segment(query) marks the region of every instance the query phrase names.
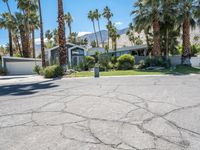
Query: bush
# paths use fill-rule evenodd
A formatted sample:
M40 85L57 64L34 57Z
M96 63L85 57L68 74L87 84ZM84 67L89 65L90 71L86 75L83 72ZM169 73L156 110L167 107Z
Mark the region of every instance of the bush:
M95 62L95 58L90 56L85 56L84 59L84 66L85 70L90 70L88 69L94 68Z
M49 66L45 68L43 74L44 72L44 77L47 78L53 78L61 76L64 74L64 71L62 67L55 65L51 66Z
M112 66L110 62L110 56L107 54L101 54L99 57L100 71L108 71L106 70L111 69L110 67Z
M150 67L162 67L169 68L171 65L169 58L168 60L163 59L165 58L160 57L156 57L154 58L150 58L146 59L145 64L145 68Z
M40 71L43 69L38 65L35 65L33 69L33 72L38 73L36 74L40 75Z
M117 68L120 70L129 70L133 68L134 64L134 57L132 55L128 54L125 54L121 56L117 59Z

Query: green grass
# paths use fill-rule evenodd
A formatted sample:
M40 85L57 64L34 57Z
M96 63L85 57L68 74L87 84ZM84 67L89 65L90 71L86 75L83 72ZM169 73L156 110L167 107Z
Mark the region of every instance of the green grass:
M139 69L135 70L130 70L122 71L120 70L116 71L100 72L100 76L123 76L140 75L158 75L175 74L181 75L192 74L200 74L200 69L190 67L186 66L180 66L182 65L178 66L174 69L167 69L159 71L140 70ZM94 76L94 72L85 71L83 72L74 73L72 74L65 77L90 77Z
M172 73L187 74L200 74L200 69L187 66L179 65L175 68L177 69L174 69Z

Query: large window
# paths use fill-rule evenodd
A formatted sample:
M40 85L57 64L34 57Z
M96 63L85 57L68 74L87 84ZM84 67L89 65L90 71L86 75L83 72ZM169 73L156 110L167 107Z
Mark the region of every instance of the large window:
M84 50L83 49L75 48L77 49L73 49L71 52L71 57L72 63L71 61L72 66L76 66L82 62L83 60L84 54Z

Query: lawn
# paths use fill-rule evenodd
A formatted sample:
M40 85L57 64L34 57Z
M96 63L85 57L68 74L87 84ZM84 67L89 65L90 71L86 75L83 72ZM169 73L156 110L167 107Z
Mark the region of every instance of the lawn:
M158 71L142 70L128 70L124 71L120 70L116 71L100 72L100 76L122 76L139 75L159 75L174 74L178 75L193 74L200 74L200 69L184 66L178 66L174 69L167 69ZM67 77L90 77L94 76L94 72L86 71L82 71L84 72L79 72L71 74L72 75L67 75Z

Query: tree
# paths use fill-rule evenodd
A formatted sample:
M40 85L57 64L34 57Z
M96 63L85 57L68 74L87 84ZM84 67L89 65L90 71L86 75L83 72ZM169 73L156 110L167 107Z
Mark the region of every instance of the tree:
M45 58L45 49L44 40L43 25L42 13L41 4L40 0L38 0L39 13L40 19L40 35L41 49L42 64L42 67L46 67Z
M109 8L107 5L104 9L103 15L105 19L106 17L108 24L107 22L108 36L108 45L107 43L108 46L108 50L109 48L109 39L111 24L112 26L111 20L110 20L113 15L111 12L110 8Z
M59 58L60 66L65 68L66 66L66 62L68 61L67 58L67 52L66 54L67 50L66 44L65 29L64 19L63 6L63 2L62 0L58 0L58 29L59 45Z
M31 33L30 28L30 16L32 12L36 12L37 8L37 6L36 1L28 0L17 0L17 5L18 9L20 9L24 17L23 24L24 22L25 37L26 37L24 43L25 41L27 49L24 51L26 51L24 57L31 57L30 44L30 31Z
M98 47L99 47L97 34L96 31L94 20L95 20L95 13L93 11L89 11L88 15L88 19L92 21L90 22L92 22L95 35L97 46Z
M134 27L132 23L129 24L128 32L127 30L126 34L129 38L129 40L133 46L134 42L135 43L134 31Z
M54 44L52 45L57 46L58 44L58 31L59 30L55 29L53 31L53 38Z
M190 28L195 25L195 16L194 16L196 8L196 0L179 0L178 5L178 21L182 24L183 38L182 36L183 42L182 41L183 45L182 58L182 63L185 65L191 65L190 59L191 55L191 51L190 34Z
M104 42L102 36L100 25L100 21L101 15L98 10L97 8L94 12L94 16L98 23L98 27L100 35L102 46L103 48L104 46Z
M9 39L9 48L10 56L13 56L13 49L12 44L13 46L12 41L12 33L10 29L8 29ZM8 0L1 0L5 3L6 3L9 14L10 18L11 16L11 10L8 3Z
M32 54L33 58L37 57L35 55L35 30L39 28L39 18L37 14L35 13L37 12L32 12L30 15L29 21L31 34L32 34Z
M45 44L46 48L52 48L53 46L53 41L52 40L53 36L53 32L52 32L49 30L48 29L45 33L45 38L47 38L47 42Z
M158 1L152 0L147 0L141 1L143 0L137 0L139 1L135 3L136 10L131 13L135 15L136 15L134 19L136 23L140 26L140 23L143 22L144 22L144 25L141 25L147 27L152 24L153 28L153 53L152 51L153 56L161 56L161 48L160 43L161 45L160 34L160 22L161 18L160 13L160 9L161 1L159 0Z
M109 34L110 32L109 36L112 40L112 48L115 52L115 61L117 57L117 51L116 53L117 47L117 39L121 37L120 36L117 32L117 28L113 25L111 25L110 30Z
M64 18L69 29L69 39L71 43L71 41L72 30L71 23L73 22L73 18L70 13L69 11L68 13L64 15Z

